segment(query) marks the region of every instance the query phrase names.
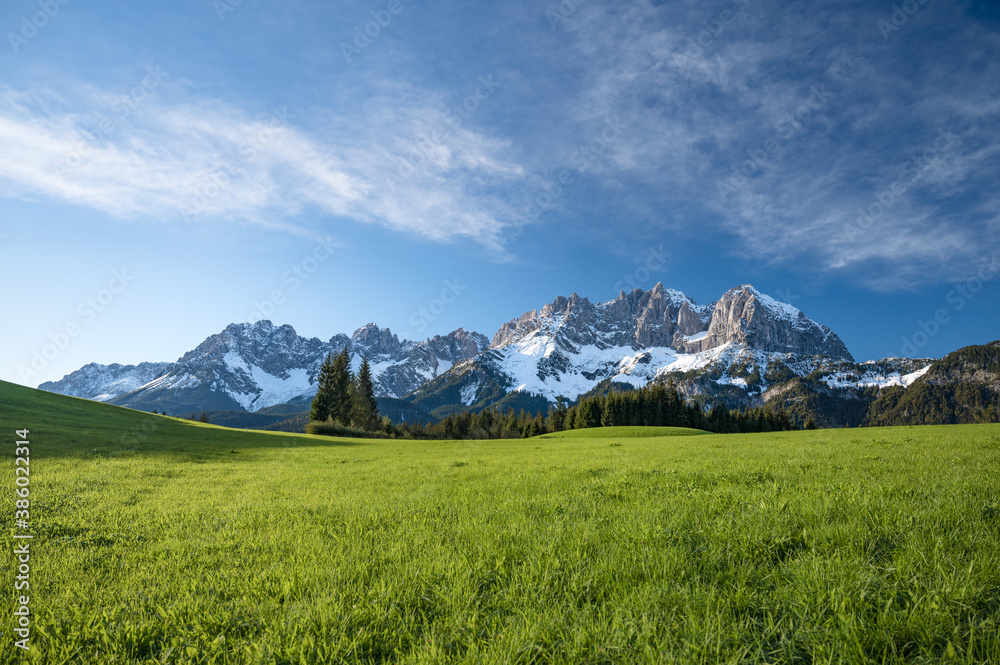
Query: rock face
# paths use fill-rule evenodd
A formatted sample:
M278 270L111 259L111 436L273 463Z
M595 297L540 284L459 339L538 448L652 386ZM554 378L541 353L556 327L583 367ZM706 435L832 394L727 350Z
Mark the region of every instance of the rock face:
M711 320L706 335L696 340L689 340L681 336L675 339L674 347L682 351L696 353L730 343L744 345L757 350L802 355L821 355L850 361L854 360L842 341L829 327L814 322L793 306L778 301L762 293L751 285L743 285L726 292L715 305Z
M402 397L416 389L427 381L450 369L456 362L474 357L486 349L489 343L486 337L477 333L471 333L461 328L445 336L436 336L423 342L416 343L399 340L386 329L376 336L355 333L349 345L353 357L352 367L356 371L360 366L363 355L367 355L372 364L376 382L376 393L380 396Z
M513 392L531 393L552 401L561 396L573 400L608 379L640 387L658 378L702 375L698 388L740 395L742 405L781 377L805 376L832 363L854 363L849 351L831 329L813 321L796 308L765 295L749 284L729 290L716 302L701 306L684 294L658 284L649 291L635 290L608 302L595 304L575 293L524 314L500 327L486 353L459 365L420 388L411 398L429 409L453 409L463 405L485 406ZM844 373L857 372L853 364Z
M568 298L559 297L539 311L534 309L503 325L492 339L491 348L502 349L542 329L552 333L567 350L589 345L605 348L616 346L626 346L637 349L653 346L669 346L675 333L693 334L706 329L711 316L712 305L700 306L681 292L665 288L659 283L650 291L634 290L627 295L623 290L615 300L594 305L586 298L574 293Z
M716 302L701 307L680 291L665 288L659 283L650 291L635 290L628 294L621 292L615 300L596 305L575 293L568 298L560 297L540 310L532 310L502 326L492 340L491 348L502 349L541 331L551 334L563 348L572 349L590 345L605 349L613 346L637 349L663 347L696 354L731 342L759 350L804 355L822 355L853 360L845 345L830 328L814 322L793 306L775 300L748 284L729 290Z
M319 368L328 353L338 354L346 345L352 357L352 366L356 371L365 355L369 358L378 396L402 397L461 360L474 357L488 347L488 339L462 329L421 342L401 340L389 330L369 323L350 336L338 334L325 343L321 339L300 337L290 325L274 326L269 320L253 324L232 324L218 334L210 337L174 363L145 363L137 367L89 365L57 382L42 384L41 389L95 399L140 409L158 408L173 414L212 409L255 411L291 401L309 401L315 393Z

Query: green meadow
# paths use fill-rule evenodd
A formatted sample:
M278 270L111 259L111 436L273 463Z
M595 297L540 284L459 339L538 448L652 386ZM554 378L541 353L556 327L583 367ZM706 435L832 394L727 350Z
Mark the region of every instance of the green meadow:
M0 662L63 663L696 663L1000 663L1000 425L804 431L753 435L715 435L683 429L605 428L502 441L351 440L223 429L0 384L0 407L8 456L0 482L5 543L0 562L3 609ZM17 429L30 429L32 650L26 654L14 646L14 449Z

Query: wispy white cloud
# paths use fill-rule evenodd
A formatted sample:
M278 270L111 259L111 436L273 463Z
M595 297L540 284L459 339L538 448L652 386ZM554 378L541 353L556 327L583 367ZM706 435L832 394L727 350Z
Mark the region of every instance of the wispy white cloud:
M888 42L876 28L887 7L855 0L786 3L775 0L694 0L564 3L523 1L483 9L457 8L416 10L349 67L317 77L338 93L328 104L313 95L311 108L290 109L294 117L279 121L230 101L208 100L176 90L146 101L125 119L114 115L115 95L69 86L59 94L36 90L0 94L0 150L10 157L0 165L0 186L19 196L46 195L122 216L206 220L233 219L292 226L315 215L378 225L440 241L469 237L501 253L532 202L545 197L559 171L586 162L540 222L558 218L595 244L630 248L667 235L678 245L691 237L717 239L718 252L890 288L952 277L984 246L999 247L995 216L988 215L1000 163L1000 64L988 56L1000 47L1000 37L965 16L966 3L930 3ZM933 143L939 129L953 127L964 140L914 171L914 181L860 238L848 238L844 228L898 178L902 165ZM449 112L480 73L495 66L503 72L504 91L468 123ZM109 114L118 124L75 168L59 172L55 167ZM723 198L718 187L771 140L781 148ZM594 159L577 160L581 149L595 144L610 117L621 129ZM828 96L789 132L782 128L819 87ZM330 48L325 27L318 23L310 48ZM456 61L439 66L439 42ZM545 12L567 12L553 30ZM462 16L478 29L454 31ZM945 25L951 36L942 40L934 25Z
M753 260L853 279L874 288L890 290L960 277L986 247L1000 248L995 222L974 212L977 199L994 196L993 175L1000 164L997 95L998 66L988 59L966 71L964 51L929 53L919 21L908 27L906 38L887 44L874 28L879 13L869 5L823 2L801 5L755 0L735 0L709 6L695 2L585 3L549 38L560 39L582 74L575 105L567 105L566 115L584 125L597 107L621 115L625 129L612 155L594 166L603 181L630 183L624 194L607 187L621 216L646 217L645 232L719 237L724 252ZM912 168L903 194L858 237L848 237L844 229L898 177L904 165L934 145L939 131L953 127L962 140ZM946 20L960 42L982 55L998 46L998 38L943 5L927 8L926 26ZM718 189L753 152L759 153L769 139L776 139L780 149L723 198ZM807 102L815 85L829 97L790 133L780 123Z
M510 216L496 188L525 176L524 169L506 155L509 142L461 125L434 94L420 91L398 91L407 101L382 98L361 103L353 116L324 116L311 109L280 108L262 118L231 104L176 94L142 101L134 110L115 106L110 95L81 89L77 94L5 90L0 93L0 178L8 194L23 197L45 196L99 210L116 216L204 222L225 219L294 227L298 216L311 211L327 217L381 225L444 242L465 236L501 252Z

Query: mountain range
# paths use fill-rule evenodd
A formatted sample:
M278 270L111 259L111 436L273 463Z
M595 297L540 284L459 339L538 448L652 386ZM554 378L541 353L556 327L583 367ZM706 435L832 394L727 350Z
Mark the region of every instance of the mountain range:
M175 415L205 410L247 412L306 409L316 391L316 376L325 356L348 347L355 371L365 356L370 360L378 396L405 402L410 417L438 418L453 412L495 405L541 409L561 397L571 402L591 392L626 386L641 386L658 379L672 379L686 397L706 403L720 402L732 408L783 404L806 397L798 394L806 383L811 396L833 401L858 400L867 391L910 386L929 370L932 360L893 358L857 363L835 331L747 284L726 291L716 302L700 305L681 292L658 285L648 291L637 289L606 302L594 303L574 293L512 319L491 337L462 329L418 342L402 339L389 330L370 323L351 334L337 334L326 340L300 337L290 325L274 326L270 321L230 325L172 363L149 362L138 365L87 365L58 381L41 384L43 390L147 410L154 408Z

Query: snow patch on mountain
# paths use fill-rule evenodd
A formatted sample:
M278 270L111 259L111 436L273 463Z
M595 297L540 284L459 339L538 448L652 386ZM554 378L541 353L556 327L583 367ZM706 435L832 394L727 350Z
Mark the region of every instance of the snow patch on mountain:
M464 405L469 406L475 403L477 394L479 387L479 382L477 381L462 388L460 392L461 400Z
M809 320L799 309L787 303L779 301L768 295L762 292L752 285L744 285L748 290L753 293L755 298L758 302L780 318L794 324L799 324L802 319Z
M277 377L253 365L250 369L252 379L260 391L255 394L232 395L248 412L287 402L308 393L312 387L308 371L304 367L290 370L287 378Z
M785 356L754 351L729 343L700 353L680 353L669 347L648 348L637 352L632 347L587 345L580 347L570 356L560 350L555 340L544 334L533 333L528 337L496 352L497 364L508 378L513 390L538 394L552 401L560 396L572 400L591 390L604 379L640 387L672 373L682 373L701 370L721 361L733 362L736 354L750 354L762 367L766 367L770 355ZM556 374L547 374L539 370L539 359L551 357L556 354L568 363L564 371ZM746 386L746 380L742 378L723 379L718 382Z
M928 373L932 365L928 365L923 368L912 373L903 376L901 380L903 387L908 387L914 383L918 379Z
M904 374L900 371L888 372L881 372L875 369L867 369L863 373L848 371L840 371L824 376L822 380L831 388L860 388L873 387L884 388L892 386L908 387L930 370L931 365L929 364L924 367L911 373ZM860 367L868 367L868 362Z
M224 387L224 391L245 409L251 411L287 402L308 393L312 386L309 371L305 368L294 368L286 371L287 376L276 376L255 365L247 363L245 359L234 350L230 350L223 357L223 362L228 369L246 379L252 389L244 391Z

